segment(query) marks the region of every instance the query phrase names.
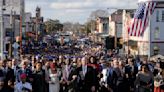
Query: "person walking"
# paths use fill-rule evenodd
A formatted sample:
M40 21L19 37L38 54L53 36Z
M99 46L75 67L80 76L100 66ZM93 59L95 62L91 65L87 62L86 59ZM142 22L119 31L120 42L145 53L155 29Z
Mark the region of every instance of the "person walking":
M141 71L137 74L135 82L135 85L137 90L135 91L142 92L152 92L152 89L151 88L153 84L152 84L154 79L153 76L153 75L149 70L149 69L147 65L143 64L141 67Z
M50 77L49 84L49 92L59 92L60 88L60 83L58 73L54 63L51 63L51 66L49 67L51 67L49 71L49 79Z
M14 92L14 89L8 86L5 86L5 81L4 77L0 77L0 92Z
M87 60L84 56L81 61L82 62L82 66L78 68L77 67L78 73L77 72L79 80L78 82L78 86L81 88L79 88L80 92L96 92L96 86L97 82L96 78L97 80L96 76L97 77L94 69L91 67L87 65Z
M32 92L32 85L28 82L26 81L27 75L24 73L20 75L21 81L16 84L15 87L15 91L13 92Z
M154 79L154 92L164 92L164 70L162 70L160 74L156 75Z
M35 71L33 73L33 83L32 84L33 88L33 92L45 92L46 91L45 86L45 73L43 69L42 71L42 63L41 62L37 62Z

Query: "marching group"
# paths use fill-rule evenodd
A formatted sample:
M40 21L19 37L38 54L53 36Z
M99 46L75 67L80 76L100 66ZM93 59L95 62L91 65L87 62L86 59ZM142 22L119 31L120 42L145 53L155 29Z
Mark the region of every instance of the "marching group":
M81 56L75 56L73 57L62 55L55 56L58 58L43 58L43 56L23 56L18 59L7 59L0 62L0 92L154 92L164 92L164 81L163 83L164 77L164 65L160 59L156 61L150 61L145 58L141 60L139 57L128 57L126 58L117 56L111 51L104 53L100 48L97 52L86 53Z

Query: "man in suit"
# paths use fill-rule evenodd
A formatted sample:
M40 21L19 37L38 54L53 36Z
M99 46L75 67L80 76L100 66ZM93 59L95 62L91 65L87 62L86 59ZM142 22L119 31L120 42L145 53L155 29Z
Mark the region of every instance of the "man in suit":
M68 89L70 89L67 91L72 92L78 92L77 78L77 63L74 61L72 64L72 68L69 75L68 79L69 83Z
M19 68L18 64L18 60L16 59L12 59L12 67L11 67L14 71L14 75L16 76L17 71Z
M45 83L45 72L42 68L42 63L41 62L37 62L36 64L36 68L34 72L33 70L33 80L32 84L33 88L33 92L45 92L46 91L45 86L46 88Z
M80 88L79 87L80 91L81 92L92 92L96 90L96 87L95 89L97 82L95 82L99 80L97 80L97 76L95 70L91 67L87 65L87 60L84 56L81 61L82 65L82 66L77 69L78 71L78 81L79 79L78 84Z
M126 80L127 84L128 84L127 89L131 89L129 91L133 89L134 88L134 84L135 78L137 73L134 72L139 70L138 69L134 64L134 60L132 58L128 58L128 60L126 61L128 61L125 67L125 73L126 77L125 75L127 82Z
M14 70L10 67L11 65L11 61L9 60L10 61L4 60L3 63L3 73L5 78L4 81L5 84L4 85L6 88L8 86L8 82L11 81L14 86L15 79L14 72Z
M113 62L109 62L108 65L108 69L107 78L107 82L108 86L110 89L114 89L114 82L115 84L114 79L115 76L114 69L111 63Z
M0 77L0 92L14 92L13 88L6 87L5 85L5 81L4 77Z

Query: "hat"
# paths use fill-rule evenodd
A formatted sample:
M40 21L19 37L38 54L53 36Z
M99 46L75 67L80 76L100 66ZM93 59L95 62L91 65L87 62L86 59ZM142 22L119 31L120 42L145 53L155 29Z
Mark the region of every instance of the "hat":
M27 75L26 74L22 74L21 73L20 78L23 79L27 78Z

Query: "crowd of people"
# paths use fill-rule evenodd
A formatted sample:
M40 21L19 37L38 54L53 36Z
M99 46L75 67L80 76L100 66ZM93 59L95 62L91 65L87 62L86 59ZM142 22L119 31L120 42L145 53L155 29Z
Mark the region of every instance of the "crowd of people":
M134 57L130 56L126 57L117 55L119 53L114 53L112 50L104 51L103 47L99 46L95 48L89 48L84 51L79 55L67 55L61 54L55 55L55 57L51 56L51 53L48 54L49 58L41 55L27 55L29 56L24 55L17 59L13 58L0 61L0 92L154 92L164 92L164 65L160 59L156 61L151 61L146 58L142 59L139 57Z

